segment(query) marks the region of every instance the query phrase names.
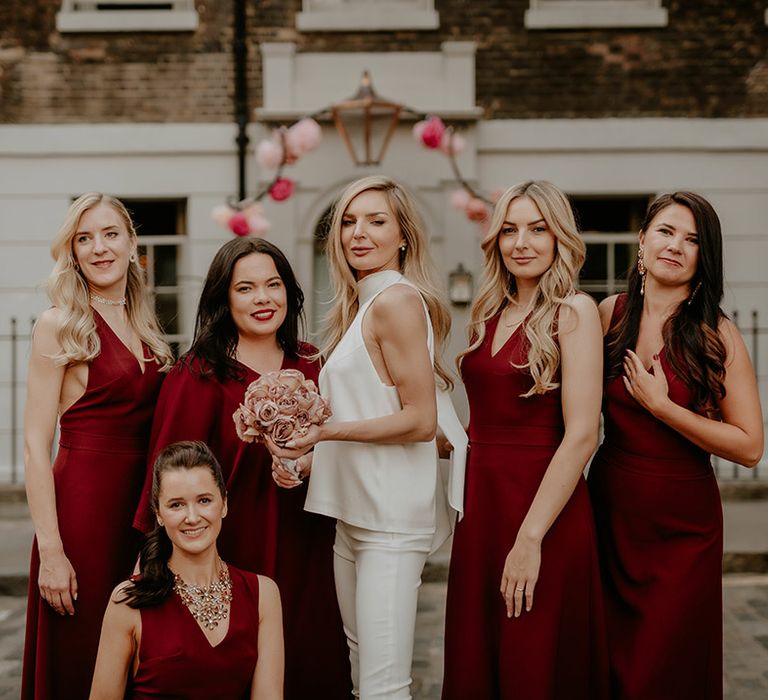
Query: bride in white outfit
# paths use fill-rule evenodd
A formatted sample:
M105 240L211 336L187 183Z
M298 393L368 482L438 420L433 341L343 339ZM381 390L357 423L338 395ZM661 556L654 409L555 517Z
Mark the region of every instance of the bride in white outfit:
M418 589L426 556L445 538L445 496L439 474L435 436L438 420L435 382L449 389L452 381L439 362L439 350L448 333L451 319L433 284L422 225L411 198L401 186L386 177L373 176L349 185L338 201L329 232L327 253L335 290L334 304L328 319L327 342L322 352L328 358L319 378L321 394L330 400L333 418L280 451L272 444L273 453L293 458L315 446L312 471L305 508L337 519L334 562L337 594L349 646L355 695L366 700L376 698L410 698L411 668ZM440 396L440 422L458 457L449 489L451 505L460 511L466 439L446 395Z

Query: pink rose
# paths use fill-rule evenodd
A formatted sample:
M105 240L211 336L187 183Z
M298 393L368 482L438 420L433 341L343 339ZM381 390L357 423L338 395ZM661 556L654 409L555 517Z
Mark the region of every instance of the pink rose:
M302 384L303 388L312 393L319 393L318 387L313 380L309 379L305 379Z
M308 410L299 409L293 418L295 422L298 427L297 430L307 431L308 426L312 424Z
M296 427L293 419L289 417L280 417L272 425L269 432L275 443L281 446L293 437Z
M246 216L241 212L235 212L230 218L227 225L233 233L239 236L246 236L250 231Z
M253 411L257 420L261 426L265 428L271 426L280 416L280 411L277 404L275 402L268 400L263 400L252 408Z
M300 409L307 410L313 405L315 392L310 392L303 386L297 389L294 395Z
M240 439L245 442L252 443L260 434L252 427L256 417L245 407L241 405L233 414L233 421L234 419L237 434Z
M287 393L293 393L300 387L304 381L304 376L302 372L298 370L288 369L279 371L276 378L280 385L284 386Z
M244 402L246 405L250 406L255 402L268 398L267 388L253 381L246 391Z
M289 198L293 193L295 185L293 181L287 178L280 177L275 180L269 190L269 194L274 201L283 201Z
M295 416L299 410L298 402L294 396L287 394L278 399L277 404L278 411L281 416Z
M330 404L318 394L312 405L308 411L311 423L317 425L324 423L331 415Z

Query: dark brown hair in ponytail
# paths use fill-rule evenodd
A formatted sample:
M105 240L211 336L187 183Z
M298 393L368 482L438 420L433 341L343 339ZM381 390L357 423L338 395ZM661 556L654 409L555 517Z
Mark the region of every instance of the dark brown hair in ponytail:
M124 597L118 602L125 602L132 608L142 608L160 605L172 594L175 579L167 564L172 552L172 544L164 528L157 524L154 529L146 538L139 556L139 575L123 588ZM226 489L220 465L206 444L200 441L181 441L169 445L159 453L154 463L151 496L151 503L154 513L158 511L160 488L163 475L171 470L188 470L201 467L209 469L220 492L223 499L226 498Z
M667 358L674 373L690 387L694 395L694 408L701 413L715 412L718 401L725 397L724 385L726 350L718 331L719 322L725 316L720 307L724 287L721 225L718 216L709 202L698 194L683 191L661 195L650 204L641 228L645 232L657 214L670 205L679 204L689 209L693 215L698 235L699 247L697 269L690 283L691 292L687 300L683 301L665 323L662 332ZM636 348L643 303L641 280L637 268L633 266L629 271L627 301L621 317L606 335L606 375L610 379L621 375L626 350Z

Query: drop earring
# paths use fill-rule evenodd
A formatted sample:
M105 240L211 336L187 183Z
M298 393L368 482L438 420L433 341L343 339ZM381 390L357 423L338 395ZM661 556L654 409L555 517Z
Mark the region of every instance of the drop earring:
M644 296L645 292L646 277L647 269L645 266L643 256L643 249L641 245L638 249L637 258L637 269L639 274L641 278L641 283L640 292L641 296Z
M687 301L687 305L690 306L694 300L702 285L701 279L697 284Z

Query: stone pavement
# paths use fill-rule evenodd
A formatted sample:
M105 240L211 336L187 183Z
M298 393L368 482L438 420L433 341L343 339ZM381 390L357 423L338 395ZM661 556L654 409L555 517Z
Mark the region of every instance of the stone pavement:
M727 573L724 577L724 672L725 700L765 700L768 696L768 547L768 500L728 501L724 502L726 563L727 570L745 569L761 573ZM24 632L26 578L32 529L23 500L8 496L0 491L0 700L11 700L19 697L22 649ZM440 697L442 669L443 619L446 589L445 578L450 548L446 546L433 557L426 570L420 596L413 669L414 700L434 700Z

